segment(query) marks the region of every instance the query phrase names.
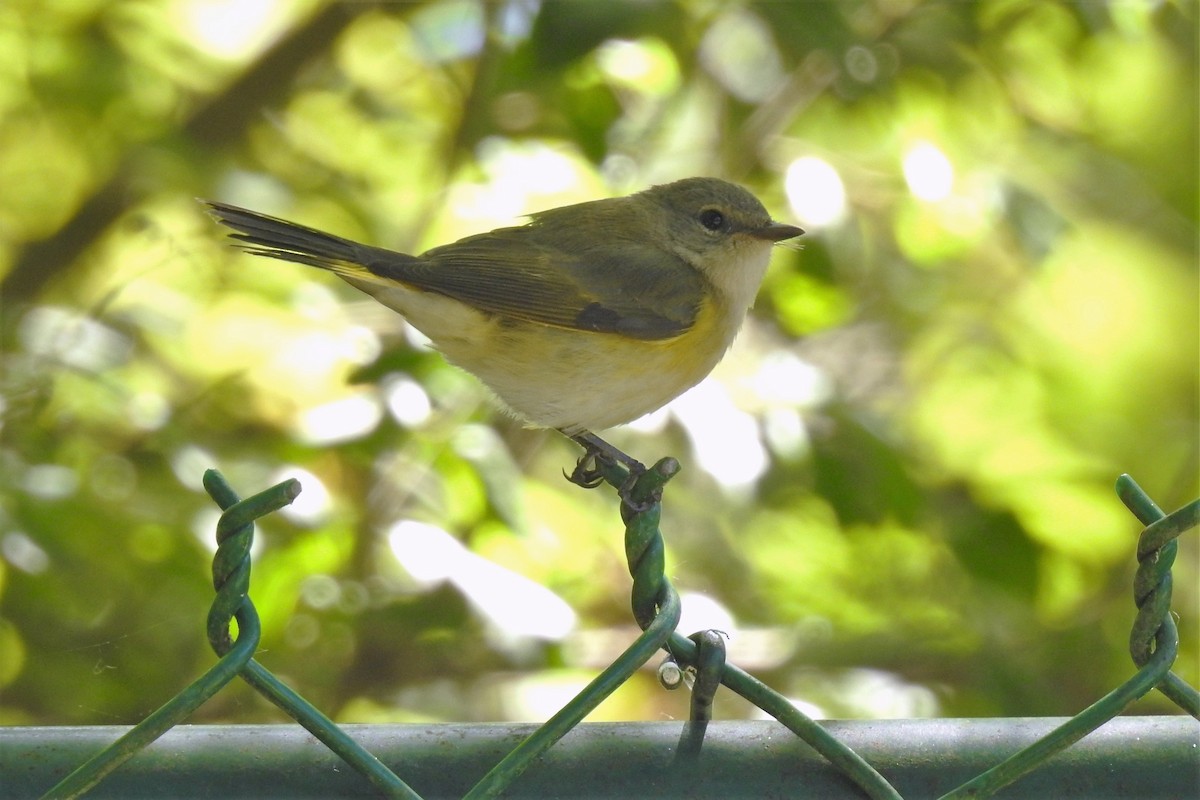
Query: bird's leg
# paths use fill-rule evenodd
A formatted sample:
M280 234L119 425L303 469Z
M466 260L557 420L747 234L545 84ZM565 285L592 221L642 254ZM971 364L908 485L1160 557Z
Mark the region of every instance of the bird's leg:
M594 488L600 485L604 480L601 462L606 461L612 464L620 464L628 469L630 479L635 478L646 471L646 467L638 461L589 431L572 434L560 431L584 448L585 452L579 459L573 472L567 478L573 483L585 488Z

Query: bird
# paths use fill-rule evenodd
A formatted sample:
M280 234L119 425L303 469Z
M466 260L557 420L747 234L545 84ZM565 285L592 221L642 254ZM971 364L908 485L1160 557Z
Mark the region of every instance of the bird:
M201 200L246 253L326 269L399 314L425 335L447 360L479 378L509 412L532 427L557 429L586 450L570 478L583 486L600 483L595 458L616 460L634 473L645 470L641 463L608 444L594 432L627 423L659 408L706 377L730 347L763 280L774 244L803 235L802 228L773 220L761 202L742 186L713 177L694 177L657 185L624 197L598 199L532 213L527 223L481 233L413 255L373 246L223 202Z

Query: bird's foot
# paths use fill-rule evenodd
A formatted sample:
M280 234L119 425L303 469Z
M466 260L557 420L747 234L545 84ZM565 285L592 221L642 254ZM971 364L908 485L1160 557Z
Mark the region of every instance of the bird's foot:
M618 493L623 499L627 499L628 493L635 481L647 469L644 465L591 432L585 431L578 434L565 434L586 450L570 475L565 475L569 481L584 488L595 488L607 480L618 486Z

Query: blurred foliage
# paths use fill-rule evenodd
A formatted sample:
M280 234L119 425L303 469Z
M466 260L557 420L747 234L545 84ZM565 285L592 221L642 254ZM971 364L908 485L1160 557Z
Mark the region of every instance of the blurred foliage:
M568 443L498 415L473 379L446 365L391 313L318 271L253 260L234 251L192 198L216 197L410 252L513 221L524 213L695 174L720 175L749 185L777 216L808 228L801 248L779 249L750 322L714 378L652 418L611 437L646 462L672 452L686 468L666 493L664 524L671 576L685 596L686 625L729 630L731 659L819 713L837 716L1073 714L1127 677L1136 523L1113 495L1114 477L1129 471L1167 511L1198 494L1197 12L1194 2L606 2L244 3L216 0L17 0L0 7L0 267L3 278L3 440L0 446L0 720L7 724L135 722L213 662L203 637L216 509L199 487L203 469L216 466L246 495L293 474L305 485L296 507L260 525L251 591L264 620L263 662L340 721L544 719L632 638L616 498L562 481L577 455ZM1197 684L1197 537L1183 539L1174 588L1183 641L1177 672ZM684 717L687 697L661 692L647 672L599 709L597 718ZM277 720L279 715L243 687L220 693L197 721ZM722 695L718 715L751 713L742 702ZM1136 706L1143 714L1171 710L1154 695Z

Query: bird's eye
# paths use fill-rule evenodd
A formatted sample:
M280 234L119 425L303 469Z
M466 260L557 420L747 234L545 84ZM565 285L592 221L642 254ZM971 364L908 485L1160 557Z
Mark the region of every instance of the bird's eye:
M710 208L702 211L699 216L700 223L709 231L717 231L723 228L725 221L725 216L718 210Z

